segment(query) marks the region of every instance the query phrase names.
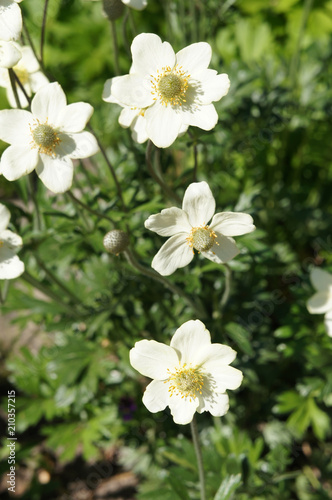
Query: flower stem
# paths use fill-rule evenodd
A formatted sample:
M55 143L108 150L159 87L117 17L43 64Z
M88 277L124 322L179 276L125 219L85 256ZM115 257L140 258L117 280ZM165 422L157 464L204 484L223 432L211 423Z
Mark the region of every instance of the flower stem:
M8 70L11 86L14 96L17 108L22 109L22 107L19 98L16 85L15 76L14 72L12 68L9 68Z
M106 152L104 148L100 142L93 129L89 123L88 128L91 131L95 137L97 142L100 149L100 151L110 171L116 186L117 192L124 212L127 212L128 210L124 201L120 184L118 180L113 166L108 157Z
M164 181L161 177L157 175L153 167L151 156L152 156L152 152L153 144L151 140L149 140L147 145L146 154L146 161L147 167L152 178L159 184L163 191L167 194L169 198L176 202L177 204L181 204L181 200L180 199Z
M94 215L98 216L99 218L103 218L107 220L112 223L113 226L114 224L114 223L112 219L106 215L102 213L91 208L87 205L74 196L72 192L71 191L67 191L66 194L70 197L73 202L77 204L83 208L87 211Z
M17 83L25 97L29 105L31 104L31 99L28 95L18 76L17 75L13 69L13 73L15 80L16 84Z
M229 298L231 289L231 283L232 273L230 268L228 264L224 263L225 269L225 285L224 292L221 299L220 304L221 311L223 310Z
M194 416L193 419L191 423L190 424L193 442L195 450L197 462L199 476L200 486L200 496L201 500L206 500L205 487L205 480L203 464L202 456L197 427L196 421Z
M180 288L166 279L161 275L152 270L149 269L139 263L134 255L128 247L123 253L130 264L140 272L140 273L161 283L175 294L181 296L193 310L197 314L202 318L206 318L206 313L201 304L196 303Z
M3 287L0 286L0 304L2 305L5 303L7 296L9 288L9 281L11 280L4 280L3 283Z
M119 57L119 53L117 35L116 28L116 24L114 20L112 20L111 22L110 20L110 25L112 37L113 48L114 58L115 74L118 75L120 74Z
M48 6L49 0L45 0L43 15L42 25L41 32L40 51L40 64L43 69L44 66L43 53L45 38L46 23L47 13Z

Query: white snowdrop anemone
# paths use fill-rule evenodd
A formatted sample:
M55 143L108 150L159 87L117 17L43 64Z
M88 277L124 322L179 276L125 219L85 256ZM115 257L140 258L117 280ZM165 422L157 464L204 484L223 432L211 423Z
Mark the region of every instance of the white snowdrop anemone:
M171 339L170 346L151 340L142 340L136 343L134 347L130 352L130 364L144 376L154 379L147 387L143 396L143 402L147 409L153 413L163 410L168 406L176 424L187 424L191 422L196 411L200 413L208 411L214 416L223 416L229 409L229 400L225 390L230 389L236 389L240 386L243 377L241 371L228 365L236 358L236 352L228 346L220 344L211 344L210 334L203 323L198 320L190 320L179 327Z
M6 69L14 67L22 57L21 51L17 48L15 42L7 42L0 40L0 75L1 73L1 68L6 68ZM5 74L8 74L7 70Z
M10 213L6 206L0 203L0 279L14 279L21 275L24 271L24 264L16 254L22 246L22 238L11 231L7 229L10 219Z
M313 286L317 291L307 302L307 306L308 310L311 314L325 314L325 324L328 335L332 337L332 274L319 268L312 268L310 275L310 279Z
M103 97L105 101L118 103L126 109L137 110L144 118L145 131L147 136L156 146L164 148L169 146L191 125L199 127L205 130L210 130L217 124L218 116L212 101L218 101L227 94L230 84L227 74L218 75L216 70L208 69L212 53L210 45L205 42L195 43L183 49L176 54L168 42L162 42L158 35L142 33L134 38L131 48L133 61L132 66L128 75L107 80L104 88Z
M215 201L207 182L191 183L184 194L182 209L175 207L162 210L160 214L150 216L145 222L145 227L162 236L171 236L155 256L151 264L154 269L162 275L170 275L177 269L185 266L190 263L194 256L194 248L205 257L216 263L221 264L230 260L240 253L232 237L249 233L255 230L252 217L247 213L225 212L215 214ZM212 217L211 225L207 224Z
M29 97L45 85L49 83L49 81L45 75L41 72L39 64L30 46L25 46L21 47L18 43L11 42L15 49L21 53L21 57L17 64L14 65L13 69L20 81L25 91ZM0 86L6 88L7 98L11 106L15 108L18 106L16 102L7 70L4 69L0 71ZM29 104L20 86L16 85L20 106L26 108Z
M95 138L90 132L82 131L93 112L93 108L90 104L82 102L67 105L65 94L58 83L54 82L43 86L35 95L31 104L31 112L24 110L6 110L0 111L0 139L12 145L4 151L1 160L0 172L8 180L13 181L29 173L35 169L40 179L51 192L60 193L67 191L72 186L73 172L73 164L72 159L86 158L96 153L99 149Z
M0 39L4 41L16 40L20 35L22 28L22 19L21 10L17 3L19 3L23 0L0 0Z

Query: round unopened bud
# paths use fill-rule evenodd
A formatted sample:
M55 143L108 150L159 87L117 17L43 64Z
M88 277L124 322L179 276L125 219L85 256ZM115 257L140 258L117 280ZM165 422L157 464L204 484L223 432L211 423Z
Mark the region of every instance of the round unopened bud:
M103 11L106 17L111 21L113 21L121 17L123 13L125 7L121 0L103 0Z
M106 250L110 253L117 255L122 252L128 247L129 243L129 236L125 231L115 229L110 231L105 235L103 240L103 244Z

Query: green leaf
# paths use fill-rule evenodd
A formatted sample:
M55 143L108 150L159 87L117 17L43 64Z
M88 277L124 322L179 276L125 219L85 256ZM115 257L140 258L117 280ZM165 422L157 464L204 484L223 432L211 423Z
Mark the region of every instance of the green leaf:
M221 484L214 498L214 500L231 500L233 497L233 495L238 488L241 484L242 482L241 478L241 474L237 474L235 475L231 475L224 479Z

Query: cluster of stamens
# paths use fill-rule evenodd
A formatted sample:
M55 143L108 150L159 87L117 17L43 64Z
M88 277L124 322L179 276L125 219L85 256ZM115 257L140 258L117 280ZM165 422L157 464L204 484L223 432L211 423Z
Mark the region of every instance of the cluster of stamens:
M175 371L171 373L169 369L168 371L170 375L169 377L165 382L170 382L168 390L170 396L175 395L179 395L183 398L190 398L190 401L195 398L202 393L202 388L204 384L204 377L202 373L199 368L187 366L187 364L183 364L183 365L175 369Z
M157 75L151 75L152 79L151 81L152 87L152 95L155 95L154 100L160 100L161 103L166 106L169 104L173 106L182 106L186 101L186 94L188 86L188 81L190 77L182 68L176 65L173 69L169 66L163 67L161 71L157 70Z
M195 248L199 252L204 252L208 251L212 248L214 244L218 244L216 240L217 236L215 232L211 229L210 229L208 225L204 225L197 227L193 227L189 235L186 239L188 243L191 248Z
M40 123L38 118L32 127L30 124L30 130L32 137L33 141L30 143L32 148L37 148L39 153L42 153L55 158L55 148L59 145L61 141L57 134L57 131L50 125L46 122L44 123Z

